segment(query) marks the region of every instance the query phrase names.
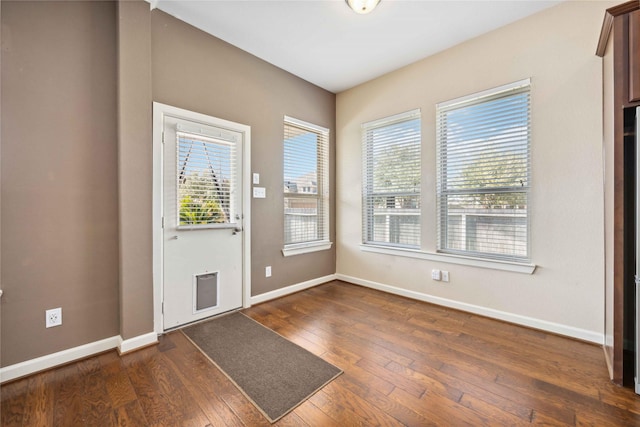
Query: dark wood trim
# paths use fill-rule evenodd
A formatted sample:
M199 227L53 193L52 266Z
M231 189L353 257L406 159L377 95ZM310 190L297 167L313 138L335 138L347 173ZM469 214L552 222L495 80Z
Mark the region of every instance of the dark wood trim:
M610 378L613 378L614 375L612 356L613 347L609 347L605 344L603 346L605 361Z
M611 14L614 17L620 16L634 11L640 9L640 0L631 0L616 6L607 9L607 12Z
M606 10L604 17L600 35L596 51L596 55L600 57L604 57L608 41L613 25L614 16L607 11Z
M603 57L605 53L608 40L613 26L614 18L640 9L640 0L632 0L613 7L606 10L596 51L596 56Z
M627 70L628 62L626 51L623 47L628 42L627 29L628 19L623 15L614 18L616 23L613 27L614 47L614 67L615 73L614 96L614 229L613 267L614 271L614 298L613 333L614 339L612 364L613 368L613 382L619 385L623 384L624 334L624 294L625 272L625 233L624 224L625 208L624 189L625 183L624 168L624 120L622 100L626 99L628 92L627 85L618 77L623 70Z
M629 13L629 34L628 38L629 66L628 70L629 80L629 98L630 102L636 102L640 101L640 9Z

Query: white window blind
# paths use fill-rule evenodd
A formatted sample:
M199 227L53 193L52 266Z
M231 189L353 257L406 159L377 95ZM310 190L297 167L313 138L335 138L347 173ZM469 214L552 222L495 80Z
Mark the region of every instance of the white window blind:
M285 246L296 245L313 242L329 242L329 187L328 178L329 156L329 130L318 126L285 116L284 123L284 214Z
M421 157L421 133L420 110L415 110L363 124L363 243L370 244L416 248L420 248L420 215Z
M224 224L234 223L235 207L235 193L233 189L236 184L235 164L236 150L235 141L178 131L177 136L177 180L178 196L177 205L180 227L201 227L224 226Z
M529 222L528 195L530 188L530 82L528 79L492 90L437 105L438 213L439 251L501 260L520 262L529 260Z

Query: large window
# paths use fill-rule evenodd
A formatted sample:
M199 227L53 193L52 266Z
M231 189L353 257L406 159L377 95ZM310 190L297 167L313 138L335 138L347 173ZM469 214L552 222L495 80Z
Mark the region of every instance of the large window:
M363 243L368 244L416 248L420 247L421 130L420 110L416 110L363 124Z
M527 261L529 257L529 221L528 196L530 188L530 80L524 80L492 90L437 105L438 212L439 250L443 252L510 261Z
M285 116L284 124L284 211L285 249L325 245L329 243L329 191L328 178L329 156L329 130L315 125Z

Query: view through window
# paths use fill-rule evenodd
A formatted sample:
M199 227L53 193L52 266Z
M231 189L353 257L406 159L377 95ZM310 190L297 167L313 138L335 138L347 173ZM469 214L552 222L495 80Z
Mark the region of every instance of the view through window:
M420 248L420 234L421 136L420 110L414 110L409 112L363 124L363 243L416 248Z
M233 142L215 139L177 131L177 161L178 167L177 174L178 196L179 226L203 226L230 223L233 206L232 188L234 176L235 152L235 146Z
M328 154L329 130L321 127L285 116L284 129L284 189L285 245L291 245L323 241L328 241L329 228L328 219L329 198L328 187Z
M530 84L527 80L479 94L437 105L438 208L439 251L511 261L526 261L529 257L529 213L528 198L530 186Z

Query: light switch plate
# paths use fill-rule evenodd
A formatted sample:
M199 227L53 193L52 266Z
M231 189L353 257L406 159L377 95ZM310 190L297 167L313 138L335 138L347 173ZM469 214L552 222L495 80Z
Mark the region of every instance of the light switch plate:
M258 173L253 173L253 184L259 184L260 182L260 174Z
M266 188L262 187L253 187L253 197L256 198L266 198Z

